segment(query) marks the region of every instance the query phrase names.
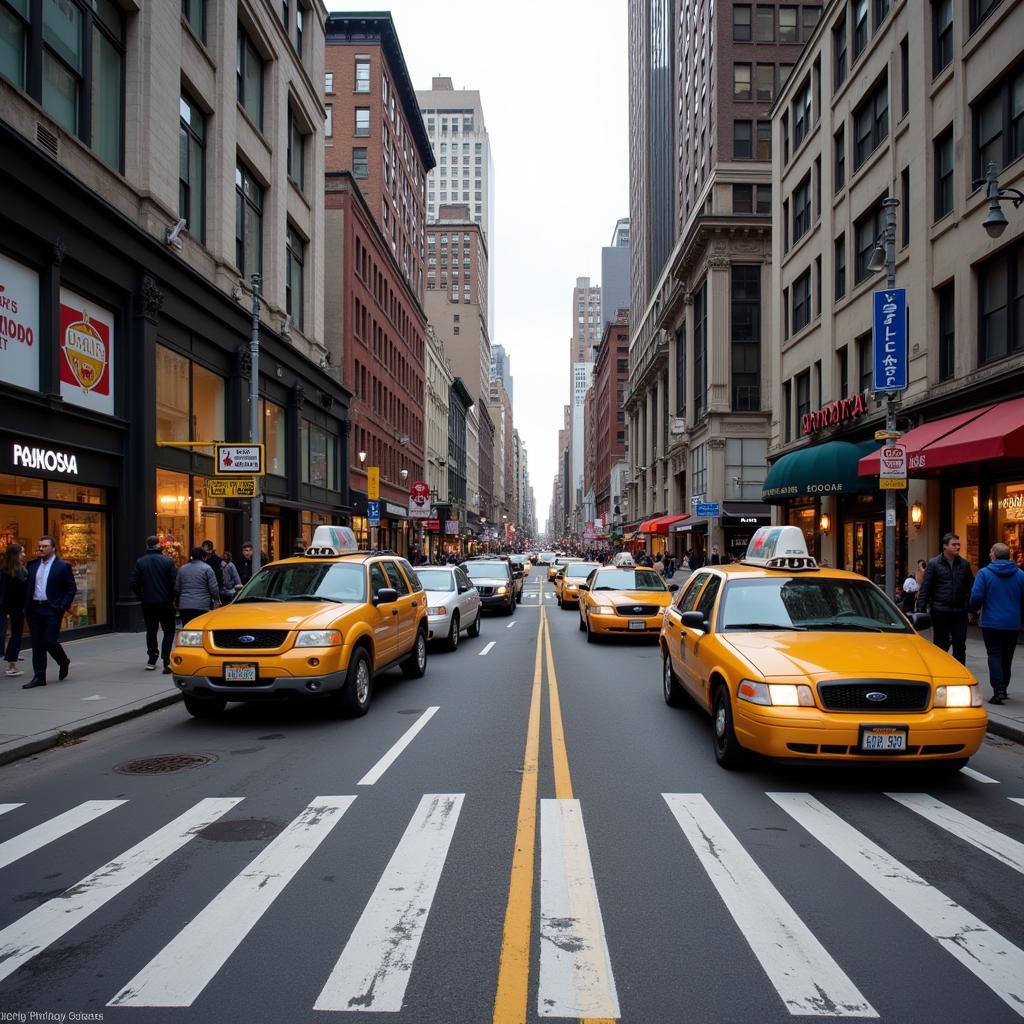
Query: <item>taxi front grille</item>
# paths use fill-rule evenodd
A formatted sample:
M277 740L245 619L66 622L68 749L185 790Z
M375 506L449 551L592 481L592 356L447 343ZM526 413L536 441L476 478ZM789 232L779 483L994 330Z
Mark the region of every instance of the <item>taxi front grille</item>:
M924 712L928 707L931 687L926 683L859 680L819 684L818 689L822 704L826 710L844 712Z
M622 616L651 616L657 614L660 610L660 606L656 605L643 605L639 604L633 605L624 605L615 606L616 614Z
M495 587L491 586L479 586L478 584L477 588L479 596L484 597L488 597L493 596Z
M242 650L275 649L282 646L288 634L288 630L241 630L213 630L213 642L215 647L222 649Z

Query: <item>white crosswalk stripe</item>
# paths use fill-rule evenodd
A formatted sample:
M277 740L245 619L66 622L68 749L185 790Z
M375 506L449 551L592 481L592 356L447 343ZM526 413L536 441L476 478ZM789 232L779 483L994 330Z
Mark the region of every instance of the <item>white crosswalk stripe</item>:
M425 794L418 807L315 1004L315 1010L369 1012L401 1012L405 992L464 799L464 794Z
M324 840L356 798L352 796L319 796L278 836L139 973L109 1002L107 1006L190 1006L298 871Z
M963 774L978 782L986 784L999 784L999 780L993 778L975 770L975 769L966 766L959 770Z
M667 794L662 795L742 933L791 1015L878 1018L877 1013L750 856L702 794Z
M1020 1016L1024 1016L1024 952L874 843L809 794L803 793L767 793L771 798L813 836L973 973Z
M85 802L5 842L0 845L0 869L54 841L128 801L122 800L96 800Z
M950 806L923 793L887 793L889 797L935 824L943 828L1019 872L1024 873L1024 844L1003 834Z
M7 813L23 806L23 803L8 803L4 804L0 804L0 815Z
M1024 807L1024 798L1008 798L1012 801Z
M541 799L540 958L538 992L538 1015L545 1017L618 1018L619 1006L579 800Z
M0 932L0 981L7 977L73 928L191 840L197 832L219 818L243 799L239 798L206 798L141 842L83 879L60 895L47 901Z

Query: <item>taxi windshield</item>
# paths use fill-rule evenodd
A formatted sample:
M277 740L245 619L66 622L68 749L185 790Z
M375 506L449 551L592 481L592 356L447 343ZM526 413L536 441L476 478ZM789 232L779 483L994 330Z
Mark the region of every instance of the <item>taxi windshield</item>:
M789 630L911 633L911 629L897 610L874 585L866 580L773 576L769 578L730 581L726 586L719 621L720 631L785 629Z
M597 563L571 563L566 567L565 574L565 578L579 578L583 579L590 575L593 570L600 567Z
M506 578L510 575L510 571L507 567L507 563L501 562L466 562L464 568L471 579L481 579Z
M447 592L456 589L452 577L452 572L446 569L436 568L422 568L417 568L416 573L425 589L429 591L443 591Z
M615 591L619 590L634 591L665 591L666 587L660 576L652 570L642 569L619 568L617 569L601 571L595 578L591 591Z
M264 601L284 601L310 598L339 602L363 602L366 598L364 565L357 563L309 562L274 565L262 569L243 589L233 603Z

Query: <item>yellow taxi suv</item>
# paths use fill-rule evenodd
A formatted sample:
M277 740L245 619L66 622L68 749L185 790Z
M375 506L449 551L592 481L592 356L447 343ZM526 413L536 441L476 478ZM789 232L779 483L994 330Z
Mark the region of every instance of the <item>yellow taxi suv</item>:
M559 607L564 609L574 606L578 603L580 585L585 583L588 576L596 569L600 568L600 564L595 562L571 562L565 566L555 580L555 592Z
M411 564L391 553L359 551L351 529L320 525L304 555L268 564L245 585L233 603L194 618L177 635L170 659L173 678L184 698L186 710L197 719L221 714L228 702L280 700L321 700L346 717L363 716L370 706L374 676L397 665L409 679L424 676L427 662L427 598Z
M752 753L782 760L869 764L931 763L944 770L959 771L982 744L987 722L978 682L963 665L916 633L931 626L929 617L919 612L907 618L872 582L854 573L822 568L808 555L802 531L791 525L759 528L740 564L707 567L695 573L666 614L660 637L664 700L673 708L691 700L711 714L714 753L719 764L727 769L742 767Z
M673 600L673 593L679 588L674 584L667 586L657 572L649 568L608 566L597 568L579 588L580 631L586 632L588 644L607 636L637 635L660 636L664 614Z

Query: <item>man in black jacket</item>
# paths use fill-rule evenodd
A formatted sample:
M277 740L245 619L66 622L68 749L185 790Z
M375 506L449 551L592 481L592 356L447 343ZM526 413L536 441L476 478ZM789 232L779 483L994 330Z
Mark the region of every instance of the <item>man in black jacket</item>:
M952 654L961 664L966 664L966 645L969 601L974 577L969 563L960 556L961 541L956 533L946 533L942 539L942 553L928 562L917 600L917 611L928 611L931 615L934 645L947 652L952 644Z
M218 592L223 592L224 587L223 580L223 569L221 557L215 552L214 544L211 540L207 539L202 542L202 548L205 554L205 560L214 572L217 582Z
M159 655L162 661L164 674L171 674L170 655L175 633L174 585L177 571L172 559L161 552L158 536L149 536L146 542L147 552L137 560L130 577L130 588L140 598L146 630L147 652L147 671L155 670L158 657L157 630L162 629L163 633Z

